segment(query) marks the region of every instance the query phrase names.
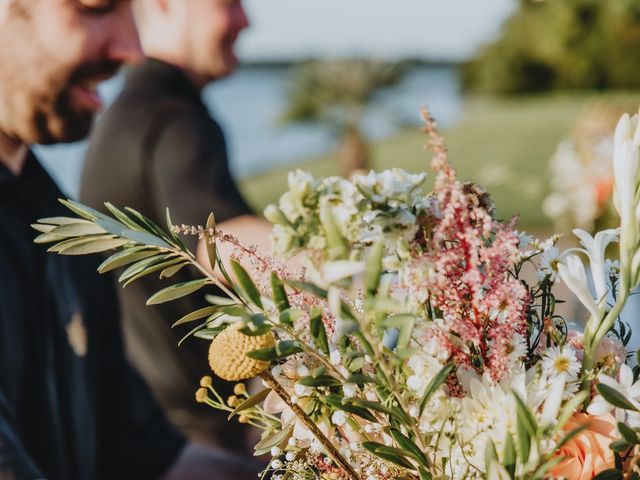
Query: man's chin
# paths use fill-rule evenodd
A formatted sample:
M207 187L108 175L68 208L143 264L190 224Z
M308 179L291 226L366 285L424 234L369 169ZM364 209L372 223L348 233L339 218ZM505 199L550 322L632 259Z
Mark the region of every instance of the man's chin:
M87 137L91 129L93 116L65 120L60 122L56 122L52 125L42 125L37 129L35 143L43 145L51 145L59 143L70 143L80 141Z

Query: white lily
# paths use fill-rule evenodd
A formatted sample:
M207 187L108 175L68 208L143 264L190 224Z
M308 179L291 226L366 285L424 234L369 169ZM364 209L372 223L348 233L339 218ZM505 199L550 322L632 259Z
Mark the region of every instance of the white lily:
M557 415L563 400L565 392L566 381L567 379L566 375L559 375L554 381L549 392L544 404L541 417L541 425L550 425L557 420Z
M329 284L334 283L343 279L360 274L365 270L365 263L356 261L344 260L339 260L325 263L322 268L323 276L326 283Z
M605 252L608 245L612 242L618 241L619 237L619 229L610 229L602 231L596 233L594 238L587 231L580 229L574 229L573 232L580 240L581 245L584 247L589 259L591 268L591 273L598 302L605 298L608 292L607 281L607 270L605 262Z
M632 369L625 364L621 364L618 380L604 374L600 374L598 378L598 382L608 386L618 392L622 395L637 408L640 408L640 381L634 382L634 377ZM618 408L616 408L605 400L601 395L596 395L591 402L586 411L592 415L603 415L613 410L616 420L620 422L625 422L632 428L636 428L640 427L640 413L628 411Z
M580 301L589 311L592 317L599 320L601 316L598 306L590 293L585 269L583 263L577 255L572 254L565 257L564 263L558 264L558 271L561 279Z

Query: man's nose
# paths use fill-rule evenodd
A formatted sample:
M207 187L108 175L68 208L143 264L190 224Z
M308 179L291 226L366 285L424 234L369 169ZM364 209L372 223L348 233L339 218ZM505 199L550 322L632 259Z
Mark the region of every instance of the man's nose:
M127 1L121 3L112 23L109 50L109 56L111 60L122 63L134 63L142 60L144 56L138 34L131 6L131 2Z
M239 7L238 16L237 20L238 30L242 30L247 28L250 26L250 22L242 5L239 2Z

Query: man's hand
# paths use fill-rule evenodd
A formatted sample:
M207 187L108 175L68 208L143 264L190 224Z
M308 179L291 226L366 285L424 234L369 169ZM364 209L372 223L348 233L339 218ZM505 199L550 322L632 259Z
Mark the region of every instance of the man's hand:
M271 248L271 242L270 238L272 226L269 222L257 216L251 215L244 215L221 223L216 227L223 232L234 236L245 246L255 246L258 253L265 255L270 254ZM209 269L211 269L206 250L205 240L204 239L199 242L196 256L199 263ZM219 242L218 247L221 257L225 263L225 267L229 267L229 259L233 251L234 247L226 242ZM247 269L250 265L243 265ZM221 275L219 280L224 280ZM231 272L230 268L226 269Z
M255 480L264 466L253 459L221 451L221 450L195 443L189 443L183 450L179 458L162 480Z

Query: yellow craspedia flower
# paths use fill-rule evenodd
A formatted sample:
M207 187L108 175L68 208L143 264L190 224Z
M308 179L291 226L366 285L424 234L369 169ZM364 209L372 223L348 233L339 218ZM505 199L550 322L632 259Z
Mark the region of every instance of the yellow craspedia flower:
M208 393L206 389L201 387L196 391L195 398L196 398L196 402L201 403L205 403L208 397Z
M203 376L200 381L200 386L206 388L212 387L212 378L209 376Z
M238 381L252 378L269 368L270 362L250 358L246 355L251 351L275 346L275 338L272 332L259 336L252 336L246 335L239 331L243 326L240 322L228 327L212 341L209 350L209 364L213 372L218 376L227 381Z

